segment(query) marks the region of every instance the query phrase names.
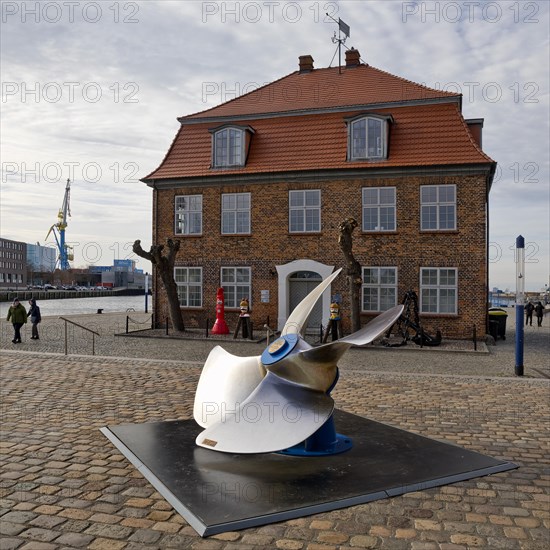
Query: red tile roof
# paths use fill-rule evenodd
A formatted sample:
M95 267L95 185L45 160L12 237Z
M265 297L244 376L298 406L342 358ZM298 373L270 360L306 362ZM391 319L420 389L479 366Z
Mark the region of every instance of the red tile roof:
M320 69L301 74L295 73L255 91L203 112L181 118L182 125L162 163L144 181L179 178L216 176L226 174L254 174L331 169L344 169L473 164L487 164L493 162L475 143L460 112L459 95L430 89L365 65L352 69L342 69L342 75L338 75L338 69ZM393 115L388 159L378 161L347 161L347 128L344 118L365 112L369 104L377 114ZM254 132L246 165L240 168L222 169L211 169L212 134L207 130L227 121L229 116L232 123L252 126ZM300 90L295 101L284 100L285 90ZM324 96L321 90L333 90ZM307 111L298 115L296 111Z
M368 65L360 65L351 69L341 68L341 74L338 67L319 69L303 73L295 72L253 91L213 108L181 118L182 122L193 119L271 113L278 113L304 110L391 103L407 101L441 98L460 97L460 94L433 89L396 76Z

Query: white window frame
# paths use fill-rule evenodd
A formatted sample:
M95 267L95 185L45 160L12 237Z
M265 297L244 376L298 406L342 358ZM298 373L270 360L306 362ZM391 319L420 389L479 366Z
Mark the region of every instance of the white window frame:
M220 285L224 290L225 307L230 308L239 308L242 298L248 298L250 308L252 303L251 297L252 291L252 277L251 268L246 266L222 266L220 270ZM244 275L247 280L242 280Z
M385 118L373 116L362 116L349 122L348 127L349 159L353 161L356 160L380 160L387 158L387 126L388 122ZM369 124L380 124L380 131L379 135L374 136L369 133ZM365 128L360 128L363 124ZM376 143L372 143L375 139Z
M398 287L398 269L394 266L364 266L362 269L362 284L361 307L363 312L378 312L385 311L397 305ZM365 296L367 292L367 289L376 289L376 309L369 309L365 308ZM383 308L381 306L381 302L386 290L393 290L393 300ZM391 283L387 282L381 282L382 270L393 270L393 280ZM376 282L366 282L367 270L373 270L376 274Z
M451 267L420 267L420 287L419 307L420 313L427 314L439 314L456 315L458 312L457 306L458 302L458 269ZM449 284L447 272L454 272L454 283ZM455 294L450 302L449 298L451 291ZM426 281L425 276L429 276L431 280ZM427 274L428 270L436 273ZM431 300L432 304L428 303L427 300Z
M199 195L176 195L174 201L174 208L175 212L174 219L175 223L174 232L177 235L202 235L202 195L198 194ZM194 218L199 217L199 228L197 231L194 223L190 223L190 219Z
M246 234L251 234L251 193L227 193L221 195L221 233L225 235ZM232 226L227 230L226 223Z
M321 190L317 189L308 189L304 190L289 190L289 233L317 233L321 232ZM316 193L318 199L313 203L307 204ZM300 204L293 204L294 200L301 196ZM316 224L317 225L313 226L313 217L317 217ZM297 228L296 222L300 222ZM308 228L308 222L310 227Z
M190 266L188 267L178 266L174 268L174 277L178 290L178 295L181 308L201 308L203 301L203 272L202 267ZM198 291L199 300L195 299L192 304L190 298L191 295L190 290L194 290L196 296ZM194 277L199 274L200 281L190 281L190 277L191 271Z
M420 186L420 207L421 211L420 218L420 227L422 231L449 231L456 230L457 226L457 190L455 184L445 184L443 185L424 185ZM442 227L443 212L447 211L452 206L453 224L449 227ZM423 195L423 190L435 189L435 200L424 200ZM447 191L452 188L453 190L453 200L445 200L446 197L441 197L443 189ZM435 216L435 227L432 227L430 223ZM430 218L426 217L430 211ZM427 223L431 226L426 227Z
M362 230L365 232L389 232L396 231L397 226L396 211L396 187L391 187L366 187L362 188ZM377 225L373 228L367 228L367 211L370 210L376 212ZM386 227L382 225L382 217L387 211L393 212L393 225ZM368 203L367 200L367 195L369 191L376 191L376 202ZM386 191L393 191L393 197L391 201L385 198L381 199L381 192Z
M245 130L237 127L228 127L215 131L213 135L212 147L213 163L214 168L223 168L244 166L245 154Z

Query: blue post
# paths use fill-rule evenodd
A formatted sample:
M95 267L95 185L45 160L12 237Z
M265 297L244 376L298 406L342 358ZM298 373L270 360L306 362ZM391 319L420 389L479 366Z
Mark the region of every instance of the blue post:
M516 330L515 353L515 374L518 376L523 376L524 372L523 362L524 354L524 304L520 305L516 304Z
M521 235L516 238L516 249L517 253L516 260L516 302L515 306L516 312L516 324L515 357L515 374L522 377L524 373L524 295L525 281L524 258L525 240Z
M146 272L145 275L144 288L145 286L145 313L148 313L148 272Z

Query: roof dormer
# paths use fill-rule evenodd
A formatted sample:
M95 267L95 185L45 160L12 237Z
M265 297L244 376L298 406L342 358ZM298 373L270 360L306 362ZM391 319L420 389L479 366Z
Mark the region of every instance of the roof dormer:
M347 157L349 161L364 160L382 160L388 157L389 144L390 124L394 119L389 115L380 115L373 113L365 113L349 118L345 119L348 126L348 153Z
M211 167L220 169L245 166L251 142L251 138L254 133L254 129L250 126L230 125L226 124L209 130L212 135L212 158Z

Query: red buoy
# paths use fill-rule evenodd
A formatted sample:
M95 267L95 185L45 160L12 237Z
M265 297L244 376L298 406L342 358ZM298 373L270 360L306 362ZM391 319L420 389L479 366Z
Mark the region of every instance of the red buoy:
M225 321L224 316L224 290L220 287L217 292L216 307L216 320L214 325L211 331L212 334L229 334L229 330Z

